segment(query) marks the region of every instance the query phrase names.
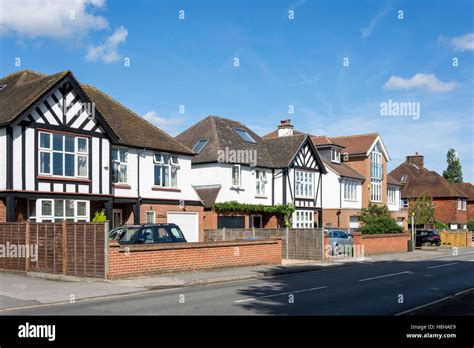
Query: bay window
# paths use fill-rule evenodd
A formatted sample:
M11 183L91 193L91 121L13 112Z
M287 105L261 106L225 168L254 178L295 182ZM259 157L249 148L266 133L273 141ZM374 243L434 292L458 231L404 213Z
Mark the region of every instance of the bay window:
M126 148L116 147L112 147L112 183L128 183L128 151Z
M256 195L259 196L265 196L265 188L267 180L266 177L266 172L263 170L256 170Z
M302 171L296 170L295 173L295 192L296 196L301 197L313 197L313 181L314 173L312 172Z
M88 161L89 157L88 138L65 134L57 133L39 132L39 173L42 175L49 175L67 177L71 177L88 178Z
M392 204L396 204L396 195L397 189L393 187L389 187L388 190L388 198L387 196L388 203Z
M58 199L39 199L37 200L29 200L28 205L28 217L30 221L45 222L59 222L63 221L80 222L85 222L89 221L89 201L74 200L68 199L64 200Z
M353 180L345 180L344 183L344 200L355 201L357 200L357 181Z
M172 155L166 154L158 153L154 155L154 186L177 188L177 178L179 166L179 159L177 155Z

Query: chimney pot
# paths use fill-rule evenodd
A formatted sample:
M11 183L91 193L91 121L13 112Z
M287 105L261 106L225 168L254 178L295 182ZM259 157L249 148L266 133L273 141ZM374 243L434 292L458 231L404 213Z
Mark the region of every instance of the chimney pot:
M278 127L278 136L280 137L285 136L289 136L293 135L293 126L291 123L291 119L285 119L280 121L280 125Z

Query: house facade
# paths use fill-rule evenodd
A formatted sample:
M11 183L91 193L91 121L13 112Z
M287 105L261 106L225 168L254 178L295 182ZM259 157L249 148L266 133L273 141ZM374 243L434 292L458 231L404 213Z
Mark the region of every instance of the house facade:
M0 221L19 221L28 220L41 222L70 221L90 221L96 213L103 210L112 225L164 222L179 223L189 241L197 241L203 238L201 218L203 207L201 200L191 185L190 177L193 152L98 89L91 86L80 84L70 71L49 75L25 70L6 76L0 80Z
M322 178L326 171L321 159L309 135L303 134L293 135L291 124L282 124L279 130L281 137L264 139L240 122L216 116L209 116L178 135L176 139L194 150L197 154L192 160L192 171L194 187L205 204L204 222L205 228L269 228L281 226L285 223L278 214L261 212L249 212L232 210L214 209L217 203L236 202L241 204L269 206L292 204L297 208L291 218L293 227L313 227L322 225Z
M401 196L405 209L409 209L410 204L418 198L424 195L432 198L435 208L435 219L449 226L450 229L465 229L468 220L467 205L468 195L452 184L451 184L436 172L428 170L424 165L424 156L417 153L415 155L407 156L405 161L389 174L403 184Z
M387 206L392 216L400 226L407 229L407 212L401 209L400 202L402 185L394 178L387 174L387 162L391 160L379 133L366 134L335 137L317 136L313 135L312 139L323 161L328 173L323 179L323 226L330 228L351 228L356 229L360 227L358 217L362 209L367 207L370 203ZM278 131L273 131L265 136L265 138L273 138L278 137ZM295 135L303 132L295 131Z

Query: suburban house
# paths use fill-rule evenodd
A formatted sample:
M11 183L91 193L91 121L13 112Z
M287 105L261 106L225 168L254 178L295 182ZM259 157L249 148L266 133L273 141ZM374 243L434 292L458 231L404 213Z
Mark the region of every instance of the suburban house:
M206 229L225 228L245 228L254 227L269 228L282 226L284 222L277 214L265 212L228 211L212 209L215 204L229 202L267 206L293 204L296 209L291 218L293 227L321 227L323 222L322 205L322 177L327 172L310 136L306 134L292 135L292 126L282 125L279 129L280 137L268 139L262 138L242 123L217 116L209 116L178 135L176 139L194 150L197 154L192 160L192 173L194 187L205 204L204 225Z
M467 220L470 221L474 221L474 186L470 183L455 183L453 185L467 196Z
M322 178L323 196L323 227L360 228L358 217L362 208L366 208L371 203L387 205L393 217L401 227L407 228L407 212L400 208L401 183L387 174L387 163L390 159L384 143L378 133L334 137L320 136L312 136L313 141L320 155L328 173ZM265 135L265 139L274 139L280 136L277 130ZM279 127L290 124L290 120L283 120ZM292 133L298 135L303 133L296 130Z
M467 201L469 197L455 185L451 184L436 172L428 170L424 166L424 156L417 153L415 155L407 156L405 161L392 171L390 174L392 176L403 184L401 197L405 208L409 208L411 202L424 195L431 197L435 206L435 219L447 225L452 229L465 229L467 222Z
M180 225L189 241L202 240L203 227L200 221L203 208L202 202L191 184L191 163L194 152L116 101L95 87L80 84L70 71L47 75L24 69L0 79L0 220L9 222L27 220L40 222L67 221L90 221L96 212L104 210L108 219L115 226L125 223L135 223L174 222Z

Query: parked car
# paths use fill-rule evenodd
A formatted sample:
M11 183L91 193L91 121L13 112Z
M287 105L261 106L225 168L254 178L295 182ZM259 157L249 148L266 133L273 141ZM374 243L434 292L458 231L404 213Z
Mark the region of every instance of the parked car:
M437 246L441 245L441 240L440 236L437 232L430 230L416 230L415 246L417 247L426 246Z
M345 232L340 230L329 230L328 233L330 247L330 251L331 255L338 255L342 253L346 245L347 246L352 246L353 241L352 240L352 236Z
M162 243L170 243L187 242L179 226L175 224L146 224L144 225L124 225L114 229L109 232L109 240L115 240L122 244L139 244Z

